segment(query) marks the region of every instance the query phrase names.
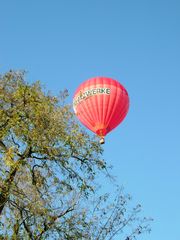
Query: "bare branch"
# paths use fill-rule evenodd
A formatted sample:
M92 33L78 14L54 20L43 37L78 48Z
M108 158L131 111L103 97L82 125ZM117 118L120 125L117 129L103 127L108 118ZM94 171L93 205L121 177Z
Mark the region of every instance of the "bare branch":
M51 221L49 223L45 222L44 223L44 228L41 232L35 239L41 239L42 235L45 233L49 230L50 230L51 227L55 224L56 220L62 217L63 217L70 212L74 210L74 206L76 205L69 207L67 210L56 216L51 217Z

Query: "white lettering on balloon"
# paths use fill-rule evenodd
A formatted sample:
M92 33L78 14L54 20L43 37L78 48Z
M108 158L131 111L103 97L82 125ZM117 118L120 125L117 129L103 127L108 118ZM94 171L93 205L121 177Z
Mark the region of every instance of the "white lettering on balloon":
M80 91L80 92L77 97L73 100L73 107L75 111L77 106L77 105L84 100L85 100L90 97L96 95L101 95L103 94L110 95L110 88L95 88L93 89L87 90L83 92Z

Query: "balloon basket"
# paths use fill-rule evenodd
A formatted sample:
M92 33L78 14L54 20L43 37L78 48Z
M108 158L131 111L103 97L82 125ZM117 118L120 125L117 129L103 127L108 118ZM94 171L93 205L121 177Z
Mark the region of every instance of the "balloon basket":
M99 142L101 143L99 144L105 144L105 140L104 137L102 137Z

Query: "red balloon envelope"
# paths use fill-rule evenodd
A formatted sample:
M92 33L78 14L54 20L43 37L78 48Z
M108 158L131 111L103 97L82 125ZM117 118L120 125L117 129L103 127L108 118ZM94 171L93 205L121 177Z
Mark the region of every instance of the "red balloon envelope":
M76 114L80 121L88 128L99 136L101 137L101 143L104 143L104 136L108 133L123 121L128 111L129 105L129 99L128 94L125 88L117 81L111 78L103 77L96 77L88 80L84 82L79 86L74 95L73 102L73 107Z

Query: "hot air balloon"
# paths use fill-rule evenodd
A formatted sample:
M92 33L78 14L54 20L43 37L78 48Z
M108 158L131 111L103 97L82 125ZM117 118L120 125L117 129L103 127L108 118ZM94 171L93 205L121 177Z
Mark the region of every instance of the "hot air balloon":
M78 117L82 124L84 125L93 132L97 134L100 138L100 142L102 145L105 141L104 139L107 133L111 131L121 123L125 117L128 111L129 105L129 99L128 94L126 90L118 81L108 77L96 77L87 80L80 85L77 89L74 95L73 100L73 108L77 117Z

